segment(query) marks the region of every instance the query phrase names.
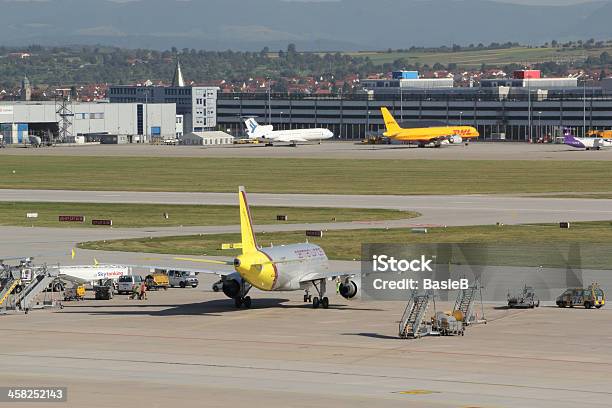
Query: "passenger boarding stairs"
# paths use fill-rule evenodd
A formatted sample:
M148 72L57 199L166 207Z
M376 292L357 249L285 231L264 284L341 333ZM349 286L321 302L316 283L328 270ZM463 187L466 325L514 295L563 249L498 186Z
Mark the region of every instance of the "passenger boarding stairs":
M468 288L460 290L453 311L453 315L457 311L461 312L463 319L463 323L467 325L478 323L486 323L484 316L484 310L483 313L482 320L477 320L474 310L474 304L479 294L480 294L480 300L482 306L482 296L481 287L479 281L477 281Z
M21 281L20 279L13 279L12 277L8 277L3 279L2 285L2 289L0 292L0 309L5 307L10 295L17 286L20 285Z
M38 296L49 287L51 283L58 279L59 269L53 269L49 270L44 266L38 273L34 275L31 281L25 286L21 292L15 295L14 301L15 307L26 312L27 313Z
M429 333L424 321L426 312L429 309L430 303L433 298L433 291L427 291L423 294L418 294L415 292L412 293L403 315L399 327L399 336L402 338L418 338Z

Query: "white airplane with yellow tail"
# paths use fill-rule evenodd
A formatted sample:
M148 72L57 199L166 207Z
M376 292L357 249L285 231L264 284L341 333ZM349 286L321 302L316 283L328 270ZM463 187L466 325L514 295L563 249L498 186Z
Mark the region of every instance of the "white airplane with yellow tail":
M383 135L388 138L400 141L413 142L417 143L419 147L424 147L428 146L439 147L444 143L458 144L481 136L475 127L467 126L445 126L417 128L402 128L397 122L387 108L383 107L381 109L386 128L386 132Z
M225 295L233 299L237 308L251 306L251 299L248 293L252 287L265 291L288 291L305 290L304 302L311 301L314 308L329 308L329 300L326 296L326 280L340 278L339 292L345 299L352 299L357 295L359 288L358 283L351 279L352 275L329 271L328 259L323 249L315 244L307 243L274 246L263 248L258 245L253 228L251 216L244 187L239 187L240 220L241 228L241 243L233 244L232 248L240 248L242 252L232 260L225 261L185 258L175 258L176 260L226 265L232 265L236 272L225 274L221 272L205 271L198 272L215 273L223 277L219 283ZM309 292L313 289L316 293L316 297L312 297Z

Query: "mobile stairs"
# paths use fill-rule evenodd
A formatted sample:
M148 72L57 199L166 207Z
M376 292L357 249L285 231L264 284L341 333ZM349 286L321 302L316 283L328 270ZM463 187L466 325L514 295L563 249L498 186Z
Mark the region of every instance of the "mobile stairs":
M11 277L2 278L1 288L3 289L0 292L0 311L5 310L9 302L9 298L13 292L21 283L21 279L15 279Z
M45 298L41 307L36 301L39 295L49 288L52 283L58 279L59 273L59 268L48 269L45 265L34 273L31 280L24 286L20 292L13 294L12 305L7 305L7 309L18 310L24 311L26 314L34 308L41 308L58 306L52 302L48 302Z
M405 309L401 320L399 324L399 337L406 339L413 339L432 334L431 325L428 325L426 321L425 316L432 302L435 304L433 289L420 294L415 291L412 291L407 305Z
M479 281L475 281L474 284L465 289L460 290L454 306L453 313L455 317L460 311L463 323L467 326L474 324L486 324L487 321L484 315L484 309L482 297L482 287ZM475 303L479 297L481 308L481 315L478 319L475 312Z

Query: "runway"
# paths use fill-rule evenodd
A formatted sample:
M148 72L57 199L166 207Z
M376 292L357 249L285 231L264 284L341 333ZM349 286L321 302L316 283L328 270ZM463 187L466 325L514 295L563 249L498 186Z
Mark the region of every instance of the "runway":
M420 212L422 216L411 220L403 225L443 225L450 226L495 224L499 222L507 224L544 223L566 221L592 221L612 219L612 199L551 198L523 196L519 197L499 195L460 195L408 196L298 194L275 194L249 193L249 204L256 206L323 207L342 208L366 208L408 210ZM237 205L235 193L131 192L78 191L58 190L0 190L0 201L38 202L121 203L137 203L219 205ZM318 225L324 228L334 228L334 224Z
M564 161L583 160L612 160L612 148L599 151L586 151L559 144L532 144L513 142L473 142L469 146L459 145L446 145L439 149L421 149L414 146L400 145L365 145L355 141L332 141L319 144L306 144L295 147L284 146L266 147L262 144L256 145L202 146L161 146L136 144L130 145L114 145L58 146L38 149L30 148L14 148L0 149L0 155L10 155L91 156L156 157L194 157L209 158L218 157L241 158L327 158L368 160L373 159L390 159L409 160L414 159L437 160L560 160Z

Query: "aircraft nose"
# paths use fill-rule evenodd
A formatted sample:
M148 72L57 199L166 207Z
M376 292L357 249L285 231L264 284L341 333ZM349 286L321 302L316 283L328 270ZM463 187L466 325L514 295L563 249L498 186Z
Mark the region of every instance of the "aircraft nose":
M325 133L326 137L331 138L334 136L333 132L329 130L325 130L327 131Z

